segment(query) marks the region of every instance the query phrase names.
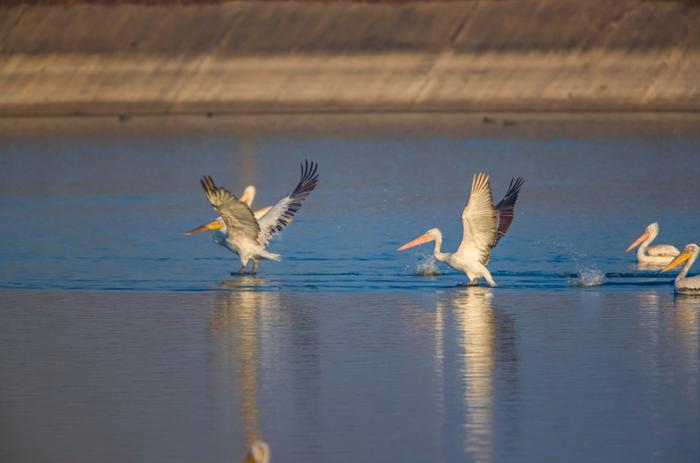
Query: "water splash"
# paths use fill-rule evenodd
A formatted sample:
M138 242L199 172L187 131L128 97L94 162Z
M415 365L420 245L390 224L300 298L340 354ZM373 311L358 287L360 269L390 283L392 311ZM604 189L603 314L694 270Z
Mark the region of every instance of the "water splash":
M575 277L569 279L569 286L586 287L600 286L604 283L605 273L596 267L585 267L577 266L577 273Z
M578 287L590 287L599 286L604 285L606 273L600 270L596 264L591 263L593 257L585 253L581 253L568 244L555 242L554 247L560 251L562 261L567 261L572 260L576 267L576 273L568 278L568 285Z
M434 276L440 274L437 264L433 256L429 254L429 256L421 258L416 264L415 271L416 276Z

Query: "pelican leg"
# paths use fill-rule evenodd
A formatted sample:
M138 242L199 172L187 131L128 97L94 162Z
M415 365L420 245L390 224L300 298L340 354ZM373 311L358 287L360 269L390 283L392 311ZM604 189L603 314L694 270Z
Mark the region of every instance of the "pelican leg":
M253 261L253 265L252 269L251 274L256 274L257 270L258 263L258 259L254 259Z
M243 264L238 271L239 272L233 273L235 272L231 272L231 275L239 275L243 274L247 265L247 263L245 264Z
M495 287L497 286L490 273L487 269L484 273L483 277L486 281L490 287Z

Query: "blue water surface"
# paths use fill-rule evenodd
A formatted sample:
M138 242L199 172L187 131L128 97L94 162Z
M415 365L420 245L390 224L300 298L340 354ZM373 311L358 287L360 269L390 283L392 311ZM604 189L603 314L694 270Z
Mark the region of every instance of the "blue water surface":
M482 135L480 129L422 132L414 128L370 131L276 130L275 124L250 131L207 119L217 130L164 121L164 130L138 129L138 117L103 130L81 127L85 120L59 123L68 130L0 132L0 462L239 462L254 439L265 439L272 450L272 462L693 462L700 459L700 299L674 296L671 274L637 267L625 248L654 220L660 224L659 242L678 246L700 241L700 137L631 129L629 116L624 130L608 129L570 136L553 128L545 132L493 130ZM257 276L229 274L241 266L236 256L213 243L209 234L187 237L183 233L216 217L198 183L205 174L239 195L248 183L257 186L256 207L271 205L295 188L304 158L319 162L320 182L289 227L272 241L269 249L284 256L282 262L261 262ZM461 235L460 215L475 171L489 172L496 201L515 175L525 178L512 227L493 252L489 266L499 287L464 287L465 276L431 260L430 244L397 254L396 247L436 226L443 230L445 251L457 249Z
M699 240L700 218L696 210L700 170L698 139L637 137L556 139L395 138L329 138L281 136L255 137L169 133L162 135L12 139L4 141L0 161L2 176L0 204L3 220L0 226L0 287L30 289L216 290L240 265L235 255L211 243L210 235L187 237L182 233L215 217L198 184L200 176L209 175L238 195L248 183L257 186L256 207L273 204L293 189L299 177L299 163L307 158L319 162L320 182L291 226L273 240L269 250L283 255L282 263L262 262L259 273L267 278L266 290L364 291L382 289L432 290L464 282L465 277L439 264L440 278L415 276L422 259L431 253L430 244L399 255L393 249L431 228L440 227L445 239L443 250L455 250L461 237L460 213L467 200L472 175L479 170L490 173L496 200L501 199L513 175L526 178L511 230L494 251L489 267L502 288L562 288L576 282L577 275L590 275L592 283L610 285L650 285L669 281L669 277L634 268L634 256L623 252L649 222L660 222L659 242L680 246Z

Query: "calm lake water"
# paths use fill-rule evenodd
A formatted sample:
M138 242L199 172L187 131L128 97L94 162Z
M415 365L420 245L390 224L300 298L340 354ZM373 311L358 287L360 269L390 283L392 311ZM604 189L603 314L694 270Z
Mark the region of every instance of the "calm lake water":
M546 461L687 462L700 460L700 298L673 297L672 275L636 268L625 248L652 221L660 222L659 242L677 245L700 241L700 136L638 133L521 136L507 133L421 134L411 129L369 133L200 130L184 126L174 130L32 134L2 132L0 148L0 460L10 462L140 461L149 462L238 462L251 440L263 437L272 447L272 462ZM238 194L250 183L258 188L255 206L271 205L295 187L304 158L319 162L320 182L293 223L269 247L284 256L282 263L261 262L258 276L230 276L241 265L235 256L202 235L187 237L182 234L216 216L200 190L199 177L208 175ZM430 260L429 245L399 254L394 248L436 226L443 230L445 250L455 250L461 236L460 216L475 171L491 173L495 199L501 199L512 176L525 177L512 228L493 253L489 266L499 288L464 288L465 276Z

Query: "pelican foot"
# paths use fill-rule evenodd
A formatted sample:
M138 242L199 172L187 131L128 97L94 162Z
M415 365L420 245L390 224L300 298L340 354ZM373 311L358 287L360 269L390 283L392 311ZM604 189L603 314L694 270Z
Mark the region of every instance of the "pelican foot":
M467 281L467 282L458 283L457 286L460 287L473 287L478 286L477 282L471 282Z
M230 274L231 276L242 275L244 274L246 266L244 265L237 271L239 272L230 272Z

